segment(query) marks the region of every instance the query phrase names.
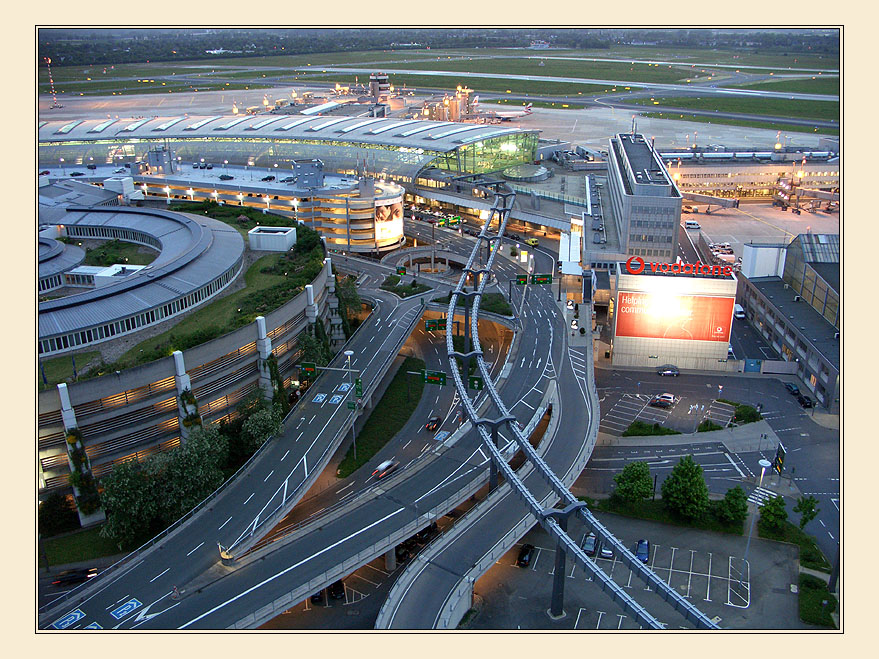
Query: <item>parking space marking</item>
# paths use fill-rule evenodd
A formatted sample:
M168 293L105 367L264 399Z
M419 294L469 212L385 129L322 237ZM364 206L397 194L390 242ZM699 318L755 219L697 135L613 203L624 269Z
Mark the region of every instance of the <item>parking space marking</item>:
M704 600L709 602L712 601L710 598L711 571L712 557L712 553L708 552L709 559L708 574L708 581L706 597Z
M729 557L728 566L728 571L729 579L727 587L727 605L737 608L749 608L750 600L749 563L743 561L742 571L747 570L748 575L738 572L733 566L733 557ZM744 604L738 604L733 602L733 594L740 601ZM738 575L738 579L733 578L734 571ZM734 584L739 587L735 589Z
M535 546L535 550L536 554L531 569L535 571L536 571L536 567L538 562L541 550L541 548Z
M598 615L598 620L596 624L596 629L600 629L601 620L603 616L606 612L601 611L597 611Z

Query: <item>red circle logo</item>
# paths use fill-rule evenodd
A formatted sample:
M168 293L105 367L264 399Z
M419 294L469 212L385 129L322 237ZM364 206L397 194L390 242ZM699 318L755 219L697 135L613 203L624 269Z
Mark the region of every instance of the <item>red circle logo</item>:
M636 256L631 256L626 262L626 268L629 273L635 275L639 274L643 271L645 267L645 263L642 257ZM640 263L639 267L635 270L632 266L632 263L636 261Z

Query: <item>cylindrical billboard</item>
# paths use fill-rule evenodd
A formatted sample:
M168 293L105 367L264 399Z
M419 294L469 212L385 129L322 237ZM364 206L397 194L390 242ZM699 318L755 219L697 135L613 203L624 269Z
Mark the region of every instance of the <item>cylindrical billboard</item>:
M733 297L698 296L640 292L619 292L616 312L616 337L629 337L729 342L734 301Z
M381 199L376 201L375 212L375 233L376 241L380 244L387 244L399 241L403 235L403 208L402 197L398 197L391 199Z

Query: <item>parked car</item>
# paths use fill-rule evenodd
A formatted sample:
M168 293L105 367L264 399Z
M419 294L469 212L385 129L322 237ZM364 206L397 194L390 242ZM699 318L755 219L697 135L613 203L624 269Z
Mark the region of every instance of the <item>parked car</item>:
M267 175L267 176L261 178L261 181L266 182L275 180L275 176L271 175Z
M394 471L397 467L397 463L391 460L386 460L378 465L376 469L372 472L372 476L374 476L378 479L382 479Z
M234 177L230 175L226 174L221 174L219 177L220 180L224 180L224 181L228 180L232 180Z
M124 174L126 173L126 169L123 167L116 169L114 171L115 174Z
M534 550L534 546L530 544L524 544L520 550L517 560L517 565L522 568L528 567L532 558Z
M790 394L795 396L799 395L800 391L797 385L791 382L784 382L784 386Z
M75 171L70 174L71 177L78 177L83 176L86 174L85 173L77 171Z
M598 541L596 536L592 533L589 533L583 541L582 548L587 556L595 556L597 552L598 545Z
M635 554L638 559L643 563L647 563L649 559L649 541L645 539L640 539L642 540L638 540L635 546Z
M664 393L653 396L649 402L649 405L656 407L667 408L672 406L677 401L672 393Z
M322 590L313 594L310 599L313 604L319 604L323 602L324 598L324 591Z
M568 300L566 303L566 308L569 310L573 310L574 306L573 300Z
M65 570L57 574L51 583L55 586L59 586L72 585L82 583L96 577L98 573L97 568L81 568Z
M344 584L342 580L338 580L329 586L328 590L329 594L332 599L343 599L345 596L345 589Z
M211 163L207 163L206 168L206 169L210 170L213 169L213 165Z
M572 319L571 324L571 328L572 330L576 330L579 328L578 321L577 319Z
M44 175L48 175L50 174L50 170L41 170L39 173L40 176Z
M677 376L681 373L675 365L667 364L657 367L657 374L661 376Z
M89 163L87 166L87 169L91 170L95 170L97 169L97 165L93 163Z
M296 177L291 176L280 180L281 183L288 183L292 182L296 180Z
M439 532L436 522L433 522L427 527L416 533L415 538L420 542L425 543L435 537Z
M804 408L813 408L813 403L812 399L808 396L803 394L798 394L797 399L800 405Z
M425 425L425 430L432 431L436 430L438 428L442 421L441 417L435 416L430 418Z
M599 554L601 558L609 559L613 559L613 551L610 547L603 543L600 548Z

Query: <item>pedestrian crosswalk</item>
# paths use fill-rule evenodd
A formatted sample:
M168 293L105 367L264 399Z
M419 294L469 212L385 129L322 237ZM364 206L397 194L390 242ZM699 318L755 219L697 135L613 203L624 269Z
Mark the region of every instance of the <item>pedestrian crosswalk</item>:
M764 504L770 499L779 495L770 490L765 489L761 487L756 487L748 497L748 501L758 506L762 506Z

